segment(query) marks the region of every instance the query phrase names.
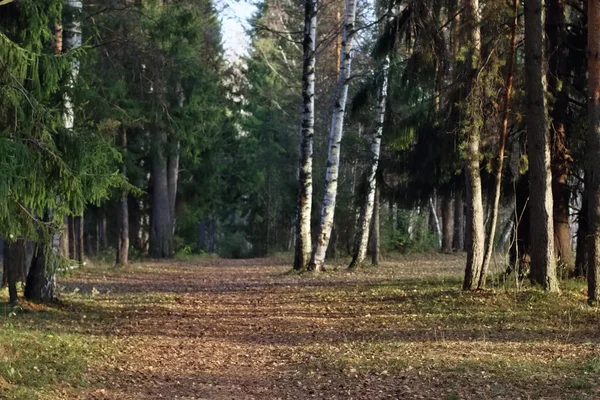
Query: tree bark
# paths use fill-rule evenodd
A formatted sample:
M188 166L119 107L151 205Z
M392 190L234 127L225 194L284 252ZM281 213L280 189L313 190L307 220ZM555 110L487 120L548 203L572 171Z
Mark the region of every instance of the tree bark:
M51 236L51 242L50 246L46 246L42 243L38 243L32 259L32 263L27 277L24 294L27 300L42 302L50 302L54 300L55 279L56 267L56 258L60 249L60 234L52 231Z
M539 283L547 291L558 291L554 251L553 206L549 127L546 102L546 84L544 44L544 0L531 0L526 2L525 11L525 41L526 115L530 187L531 241L531 277L533 281Z
M154 258L168 258L172 257L172 238L173 232L171 220L171 211L169 197L168 172L167 162L165 152L167 141L167 136L166 132L162 131L155 134L154 153L152 161L152 179L153 183L152 192L152 213L150 243L150 255Z
M455 191L454 210L454 226L453 249L457 251L461 252L465 250L465 221L464 208L463 191L461 186Z
M586 277L587 273L589 255L587 242L589 233L588 222L588 192L584 189L578 218L577 243L574 275L577 277Z
M336 91L330 131L325 193L322 206L320 226L315 248L309 268L318 271L323 269L333 225L337 194L338 181L340 162L341 142L343 134L343 127L350 80L352 56L352 44L355 31L354 28L357 0L346 0L346 12L344 20L344 27L340 60L339 65L339 74Z
M388 83L390 64L390 56L386 55L381 64L379 74L381 80L378 92L377 101L377 112L370 146L371 154L367 171L367 193L365 201L361 208L357 230L353 258L349 266L351 269L359 266L363 263L366 256L370 224L373 212L376 188L376 174L379 163L380 150L385 118L385 113L388 89Z
M588 72L589 76L588 87L589 137L587 144L588 152L588 166L591 176L586 181L589 185L588 199L589 215L589 234L588 291L588 301L595 304L600 298L600 164L598 160L600 153L600 3L596 0L589 0L588 5Z
M118 205L118 239L116 260L116 264L123 266L128 264L129 236L129 215L128 194L126 190L124 190ZM127 134L125 129L122 130L122 146L124 152L127 148ZM123 163L121 167L121 173L126 177L127 171L125 163Z
M371 247L372 265L378 266L381 259L380 226L380 190L379 185L376 189L371 230Z
M17 282L24 279L26 255L26 247L27 243L25 239L18 239L13 242L5 241L5 253L4 263L7 265L5 269L7 276L6 276L9 293L9 300L10 304L16 304L18 299L17 290Z
M454 218L453 211L454 213L453 201L453 197L451 192L445 192L442 197L442 247L442 251L448 253L452 252L452 247L454 232Z
M513 83L513 69L517 45L518 12L519 0L513 0L513 22L511 34L511 46L507 64L508 74L506 84L506 89L504 99L504 108L498 155L498 162L495 180L494 194L489 227L487 245L484 257L481 275L478 286L479 290L485 289L486 279L495 246L495 237L500 207L500 202L504 162L504 158L510 113L510 105Z
M548 0L548 14L546 24L546 33L548 40L548 47L549 69L547 74L548 86L550 92L555 101L552 107L550 134L552 146L551 158L552 168L553 215L554 229L555 258L563 265L569 269L573 268L573 259L571 239L571 232L569 224L569 213L570 189L568 185L569 166L571 159L567 146L567 111L569 104L569 99L566 87L568 77L566 64L568 59L566 44L565 0Z
M74 220L74 216L68 216L67 219L68 251L68 258L72 260L76 260L76 234Z
M295 250L294 270L304 270L308 268L312 250L311 233L312 191L313 193L312 170L314 127L315 111L314 107L315 95L315 72L316 56L315 52L317 36L317 0L305 0L304 25L303 54L302 95L303 110L302 114L300 148L298 181L299 187L296 222L297 234Z
M82 41L82 34L80 17L83 9L83 5L81 0L66 0L64 10L65 19L62 34L62 41L61 43L66 51L70 51L81 47ZM74 106L72 102L71 96L66 90L63 95L63 103L64 107L63 118L63 122L66 129L70 130L74 128ZM71 62L70 71L67 81L67 88L71 89L74 87L80 68L80 62L78 58L74 58Z
M467 251L467 259L463 286L463 290L475 290L480 279L484 255L485 236L484 231L484 215L480 169L480 131L476 124L472 124L467 133L466 159L467 195L467 229L469 233L469 241ZM480 59L480 25L479 0L465 0L464 7L468 29L468 42L473 49L468 61L468 70L470 82L467 96L471 95L476 85L476 75Z
M80 216L74 217L74 228L76 235L76 259L78 263L83 264L84 260L84 218L83 214Z

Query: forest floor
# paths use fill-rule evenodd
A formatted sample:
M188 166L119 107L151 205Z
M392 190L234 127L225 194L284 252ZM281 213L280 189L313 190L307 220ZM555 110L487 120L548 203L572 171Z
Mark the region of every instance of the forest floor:
M562 282L562 294L552 296L531 288L516 291L510 283L496 281L494 290L466 294L459 290L464 259L462 255L421 254L388 258L382 266L349 273L343 268L316 275L289 273L289 264L279 259L227 260L206 258L163 262L142 262L123 269L90 266L59 279L61 298L57 305L43 306L23 302L16 313L3 312L0 322L0 398L13 399L496 399L600 399L600 310L586 306L583 282Z

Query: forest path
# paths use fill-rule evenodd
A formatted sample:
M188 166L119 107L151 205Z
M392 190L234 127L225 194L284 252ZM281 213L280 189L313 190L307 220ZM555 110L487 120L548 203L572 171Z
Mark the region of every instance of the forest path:
M540 292L508 293L462 293L459 289L463 255L436 255L405 256L386 261L382 267L350 273L342 269L318 275L290 275L288 265L276 260L200 260L140 263L122 270L87 268L62 281L62 291L84 301L73 306L71 320L59 321L63 329L72 329L89 336L110 339L110 355L93 360L87 375L90 385L79 397L89 399L422 399L600 398L598 371L600 373L598 315L580 306L579 288L556 299L542 298Z

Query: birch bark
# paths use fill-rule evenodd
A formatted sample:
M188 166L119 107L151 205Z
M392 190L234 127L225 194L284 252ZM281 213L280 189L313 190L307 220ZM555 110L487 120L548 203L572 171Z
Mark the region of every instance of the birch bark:
M317 0L305 0L303 54L302 95L302 106L300 151L298 180L299 184L296 224L297 232L294 265L294 270L304 270L308 268L312 249L311 240L311 221L313 185L312 178L312 169L314 124L315 112L314 108L315 92L315 68L316 60L315 56L317 20Z
M337 194L340 160L341 142L343 134L343 127L350 79L352 56L352 46L356 9L356 0L346 0L346 11L344 22L338 81L336 91L330 131L325 193L322 205L320 226L316 246L311 259L310 268L317 271L323 270L327 250L331 236L333 225Z
M381 81L378 92L377 101L377 110L374 129L371 139L371 144L370 149L371 157L367 172L367 193L366 200L361 209L357 230L353 258L349 266L351 269L359 266L363 263L366 256L370 224L373 212L376 188L376 172L378 167L385 114L388 89L388 83L390 64L390 57L388 54L381 63L380 70L380 77Z

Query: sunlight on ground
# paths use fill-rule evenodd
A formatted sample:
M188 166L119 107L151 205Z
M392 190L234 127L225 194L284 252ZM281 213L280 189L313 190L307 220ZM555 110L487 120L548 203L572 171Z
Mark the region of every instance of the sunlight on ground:
M23 311L3 317L0 335L0 397L10 399L148 399L165 398L198 399L245 399L294 398L361 399L408 398L441 399L543 399L588 399L600 396L600 341L598 309L586 307L583 283L569 283L559 295L548 295L532 288L518 292L496 280L498 286L488 292L464 293L459 290L463 256L430 254L390 258L383 266L350 273L342 269L318 275L288 274L289 266L281 260L185 260L136 264L123 270L90 267L61 279L61 303L53 306L22 304Z

